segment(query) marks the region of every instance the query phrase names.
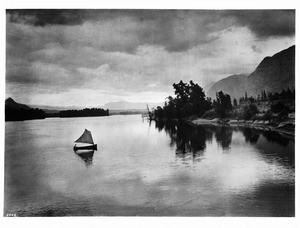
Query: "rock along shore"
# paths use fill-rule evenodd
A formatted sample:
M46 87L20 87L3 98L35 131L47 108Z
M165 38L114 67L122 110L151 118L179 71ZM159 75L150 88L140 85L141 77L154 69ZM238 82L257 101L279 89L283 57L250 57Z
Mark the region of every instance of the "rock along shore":
M222 119L216 118L211 120L198 118L198 119L191 120L187 120L188 123L194 125L211 125L222 126L222 125L247 127L257 129L259 130L272 131L285 135L294 137L295 135L295 124L294 120L287 121L281 122L273 122L260 120L246 120L248 121L243 120L227 119Z

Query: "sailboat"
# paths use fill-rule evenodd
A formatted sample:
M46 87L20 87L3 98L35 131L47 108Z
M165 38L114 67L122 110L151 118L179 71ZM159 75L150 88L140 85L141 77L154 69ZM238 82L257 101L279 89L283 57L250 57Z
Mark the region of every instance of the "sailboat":
M74 151L81 150L97 150L97 144L94 144L94 143L91 132L89 130L85 129L85 130L81 136L74 142L77 143L82 143L82 145L80 146L74 145ZM87 144L89 145L86 145Z

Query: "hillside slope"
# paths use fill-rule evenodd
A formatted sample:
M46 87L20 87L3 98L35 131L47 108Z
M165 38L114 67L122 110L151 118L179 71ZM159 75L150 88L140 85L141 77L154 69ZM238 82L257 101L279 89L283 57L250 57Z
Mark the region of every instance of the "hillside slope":
M245 93L246 85L247 74L240 74L238 75L233 75L220 80L220 81L217 82L208 90L207 95L209 97L215 98L216 94L216 92L220 91L224 91L223 92L231 95L231 97L239 97L243 95Z
M215 93L222 90L222 91L228 94L233 98L238 98L244 96L245 92L247 92L248 96L252 96L256 97L263 89L267 92L279 92L286 88L295 89L295 45L278 53L277 53L271 57L265 57L262 61L252 73L248 76L245 74L237 75L233 75L223 79L215 83L209 90L207 94L210 97L215 98Z

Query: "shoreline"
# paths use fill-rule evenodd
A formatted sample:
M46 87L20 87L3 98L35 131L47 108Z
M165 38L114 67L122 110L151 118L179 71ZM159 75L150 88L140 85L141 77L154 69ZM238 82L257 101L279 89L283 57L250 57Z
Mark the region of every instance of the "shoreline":
M291 137L295 137L295 123L292 121L286 121L278 123L273 123L269 121L262 121L254 120L256 121L251 120L247 121L243 120L225 119L221 119L217 118L211 120L199 118L192 120L185 120L187 123L195 126L204 125L226 126L237 127L246 127L255 129L259 130L268 131L278 132L277 133Z

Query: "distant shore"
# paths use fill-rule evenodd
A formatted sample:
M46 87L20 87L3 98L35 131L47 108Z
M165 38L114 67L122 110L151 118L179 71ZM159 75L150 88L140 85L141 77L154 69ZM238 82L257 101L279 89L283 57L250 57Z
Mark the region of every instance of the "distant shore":
M273 131L278 133L281 134L294 137L295 135L295 125L294 121L275 122L265 121L251 120L245 121L245 120L223 119L216 118L211 120L207 119L198 118L196 119L191 120L186 120L186 122L190 124L195 126L202 125L213 125L220 126L225 125L229 126L246 127L267 131Z

